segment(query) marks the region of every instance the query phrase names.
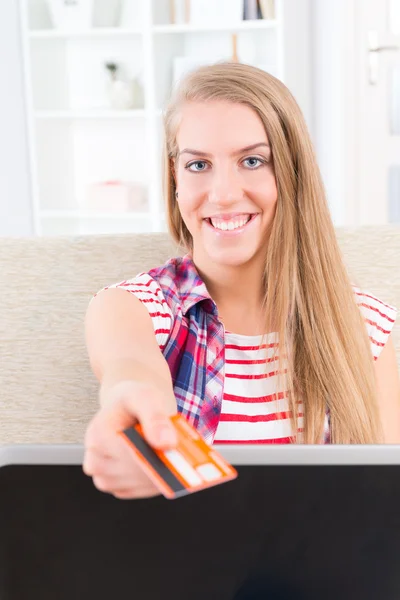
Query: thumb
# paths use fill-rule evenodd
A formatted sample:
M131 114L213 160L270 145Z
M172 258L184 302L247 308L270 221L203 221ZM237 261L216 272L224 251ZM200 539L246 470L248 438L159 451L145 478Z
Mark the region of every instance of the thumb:
M121 409L125 412L126 419L122 419L122 422L128 422L130 417L131 424L134 416L138 420L142 427L144 436L150 445L162 449L167 449L176 446L177 442L177 436L175 428L169 417L169 415L165 407L165 401L155 396L139 399L135 398L125 398L122 403Z

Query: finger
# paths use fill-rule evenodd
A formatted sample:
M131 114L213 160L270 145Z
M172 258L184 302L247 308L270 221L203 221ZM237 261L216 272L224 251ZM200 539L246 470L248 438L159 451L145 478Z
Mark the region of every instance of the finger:
M117 492L112 493L117 499L126 500L134 499L147 498L154 497L160 495L160 492L156 488L140 487L136 487L138 488L124 490Z
M100 409L92 419L86 429L84 440L84 445L86 449L90 449L109 457L114 458L120 452L121 442L116 434L118 431L118 426L113 424L113 418L109 410Z
M85 453L90 452L94 454L100 458L102 458L105 460L113 460L116 458L110 454L107 450L107 448L104 448L96 446L87 446L85 449Z
M118 468L120 463L116 460L107 456L105 456L89 448L85 453L82 467L84 472L88 475L104 474L108 476L118 472Z
M98 476L93 477L93 482L95 486L99 491L110 494L122 499L138 497L148 497L159 494L159 493L156 487L150 484L140 485L141 484L129 485L125 484L106 477Z
M121 411L126 411L127 414L134 414L142 425L144 436L151 445L161 449L168 449L177 445L177 435L174 427L165 408L165 404L162 398L155 394L151 394L147 399L141 398L124 398L121 404Z
M175 429L169 418L163 399L158 393L148 390L146 399L142 395L133 397L125 396L118 399L112 404L103 407L93 418L86 431L85 438L85 447L105 447L110 456L117 456L121 451L121 447L127 445L121 436L115 434L134 424L139 421L143 428L144 436L151 445L164 449L173 448L177 443L177 437Z
M121 487L121 482L125 482L123 486L124 489L130 486L133 482L137 485L141 486L145 485L149 486L149 479L134 455L128 447L128 460L111 459L103 457L97 453L90 450L86 452L85 459L82 465L83 472L87 475L92 477L96 477L107 481L107 485L113 489Z
M94 476L92 479L95 486L98 490L107 493L111 494L120 493L127 493L128 489L130 494L134 494L135 487L129 486L125 483L121 483L120 479L111 478L103 476Z
M111 491L110 482L106 479L100 476L94 476L92 479L95 486L98 490L102 492L111 494L112 492Z
M97 454L100 458L114 460L122 460L129 461L132 465L132 452L126 442L125 438L118 434L118 428L112 424L113 420L107 411L105 415L102 408L95 416L90 423L86 431L84 443L85 445L85 464L90 453Z

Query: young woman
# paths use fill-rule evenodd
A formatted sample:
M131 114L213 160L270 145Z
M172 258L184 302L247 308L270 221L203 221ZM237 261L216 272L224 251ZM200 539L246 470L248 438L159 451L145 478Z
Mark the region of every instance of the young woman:
M84 469L98 488L121 498L148 496L157 492L138 466L134 466L131 451L116 432L139 419L149 442L158 447L170 448L175 441L167 416L180 410L210 443L400 443L400 389L393 344L390 337L396 314L395 309L350 284L341 258L311 142L301 111L290 92L281 82L260 69L236 63L223 63L199 69L187 76L176 91L165 114L164 171L169 226L173 239L184 249L183 257L173 258L164 265L107 288L92 299L86 317L86 340L92 368L100 382L100 409L87 429Z

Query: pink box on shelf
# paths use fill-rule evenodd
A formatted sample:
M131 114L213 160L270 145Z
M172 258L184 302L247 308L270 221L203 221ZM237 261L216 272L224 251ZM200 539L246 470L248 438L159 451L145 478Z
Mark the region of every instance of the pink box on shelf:
M98 212L125 212L142 211L147 209L146 187L142 183L114 180L107 181L90 184L87 186L86 201L85 209Z

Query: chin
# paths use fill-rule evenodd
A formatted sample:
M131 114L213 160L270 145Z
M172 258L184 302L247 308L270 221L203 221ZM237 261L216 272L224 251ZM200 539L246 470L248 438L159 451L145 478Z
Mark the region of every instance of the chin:
M223 265L227 267L240 267L250 262L256 255L256 251L253 252L248 249L238 249L237 250L227 249L223 251L220 249L214 252L210 251L207 252L212 262L215 264Z

